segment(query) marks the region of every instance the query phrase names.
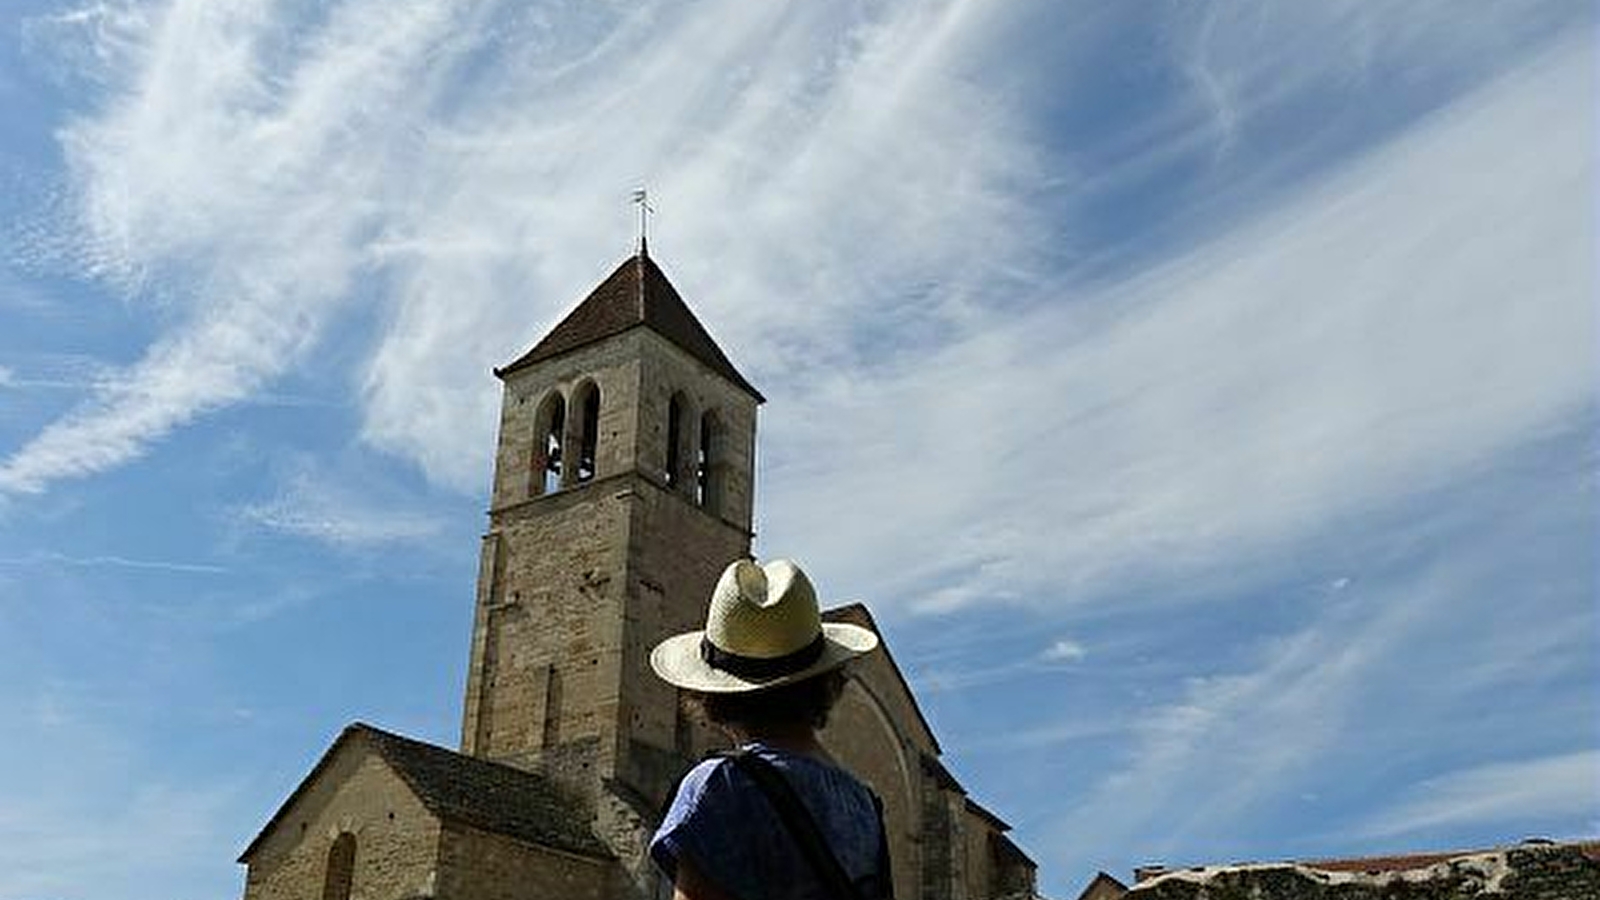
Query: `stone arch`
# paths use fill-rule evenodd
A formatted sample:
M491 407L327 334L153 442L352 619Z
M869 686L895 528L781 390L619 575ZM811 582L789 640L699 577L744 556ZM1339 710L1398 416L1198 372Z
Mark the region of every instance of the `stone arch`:
M342 831L333 841L328 850L322 896L322 900L350 900L353 881L356 847L356 839L354 834L348 831Z
M533 452L530 462L529 494L535 496L552 493L561 488L564 470L563 450L566 427L566 401L560 391L552 389L541 401L536 412L534 422Z
M571 437L574 447L568 458L575 460L568 475L574 483L588 482L597 476L597 467L601 397L599 386L591 379L584 379L573 393L574 416L572 424L575 430Z
M678 491L686 491L693 484L691 464L695 458L693 426L695 419L693 402L682 390L672 392L668 400L664 471L668 488Z
M916 896L920 890L921 853L919 844L921 831L920 777L908 757L905 742L889 711L870 686L859 677L852 677L834 708L821 738L829 751L849 770L866 782L882 798L897 896Z
M708 512L721 514L726 494L727 466L727 429L717 409L708 409L700 416L696 447L696 502Z

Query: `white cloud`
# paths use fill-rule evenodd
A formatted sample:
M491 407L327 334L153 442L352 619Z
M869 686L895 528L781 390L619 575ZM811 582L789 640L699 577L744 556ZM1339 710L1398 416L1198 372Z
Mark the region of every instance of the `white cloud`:
M185 310L142 360L0 464L0 490L22 493L121 464L204 412L257 395L320 339L332 315L349 302L393 305L361 380L367 439L463 490L483 483L496 396L484 367L511 357L606 271L624 244L627 188L646 180L659 200L658 242L680 287L775 402L764 415L763 536L805 547L809 559L879 603L908 598L932 609L1025 595L1052 604L1133 572L1182 572L1295 535L1456 472L1572 409L1586 379L1588 221L1566 200L1590 178L1589 136L1575 116L1589 90L1574 45L1358 164L1247 231L1230 234L1133 282L1087 292L1033 273L1045 232L1019 189L1040 161L1018 137L1016 114L970 70L994 24L975 2L854 9L733 4L508 18L473 4L341 2L313 23L282 22L263 4L183 1L161 8L110 6L98 45L130 87L64 132L98 269ZM868 533L898 558L925 560L886 580L855 551ZM899 509L892 538L840 509ZM1212 49L1210 65L1243 65L1248 53ZM1350 35L1389 23L1354 12ZM1237 41L1223 23L1205 41Z
M0 833L7 841L10 860L0 873L0 894L18 897L51 895L85 884L98 877L114 880L142 876L150 883L170 884L174 875L189 877L194 854L200 850L226 859L232 850L225 831L235 813L236 787L148 784L136 788L116 815L83 818L68 817L46 803L28 802L10 806L0 821ZM121 863L124 859L137 860L133 869Z
M1087 650L1080 642L1067 638L1062 638L1054 642L1040 654L1040 659L1047 662L1061 662L1078 661L1087 656Z
M133 558L116 555L79 556L54 552L36 552L24 557L12 558L0 558L0 567L67 566L77 568L101 568L106 567L193 574L221 574L227 572L226 568L214 564L167 560Z
M1308 537L1460 479L1531 437L1572 426L1593 401L1593 221L1575 197L1593 188L1593 137L1584 118L1569 114L1593 100L1586 38L1558 45L1524 68L1465 98L1259 221L1131 281L1085 295L1081 289L1027 315L992 319L933 355L793 385L764 414L763 540L772 548L798 546L846 592L935 609L982 601L1088 602L1106 587L1156 583L1171 597L1187 575L1248 578L1250 565Z
M360 487L339 484L314 469L302 469L291 476L273 499L240 507L236 512L243 521L260 527L348 548L358 548L384 544L425 542L439 535L444 523L437 515L421 510L388 505Z
M1302 93L1319 85L1359 82L1385 85L1392 91L1414 90L1425 80L1472 80L1486 59L1499 58L1573 21L1573 8L1559 0L1526 0L1486 7L1468 20L1458 16L1459 8L1448 0L1326 0L1316 3L1283 4L1264 0L1221 0L1204 4L1171 4L1169 38L1196 95L1210 113L1209 137L1218 154L1227 153L1266 113L1303 99Z
M1263 633L1261 624L1208 631L1192 617L1174 618L1167 664L1189 675L1180 683L1127 678L1150 692L1131 709L1116 703L1114 718L1126 720L1128 740L1085 786L1061 804L1071 813L1044 812L1036 843L1058 871L1131 864L1138 859L1215 859L1245 846L1263 855L1366 853L1351 841L1405 833L1426 844L1449 840L1447 826L1477 825L1480 833L1497 834L1522 811L1553 822L1578 820L1583 810L1550 802L1547 782L1572 771L1572 761L1519 771L1478 768L1484 757L1532 759L1587 742L1600 701L1594 694L1595 637L1570 623L1591 612L1586 570L1562 565L1593 542L1592 506L1560 485L1499 484L1483 499L1428 522L1412 522L1404 564L1372 557L1369 571L1332 596L1319 581L1253 601L1236 599L1205 614L1238 613L1289 623L1278 636ZM1415 771L1470 771L1420 784L1371 818L1370 794ZM1074 706L1031 726L1045 744L1055 728L1074 740L1073 727L1097 713ZM1520 790L1512 787L1518 774L1541 774ZM1309 815L1299 802L1318 804Z
M495 395L486 366L512 357L614 262L626 245L627 189L646 180L660 202L659 243L697 262L678 275L741 355L851 330L845 310L872 284L892 284L932 270L980 281L1029 221L1004 184L1026 168L1027 156L1007 134L1007 109L962 76L962 55L984 32L976 3L788 7L730 2L678 9L675 4L519 13L490 3L345 1L304 22L267 3L177 0L161 6L113 3L56 20L40 33L83 36L110 92L106 104L62 131L78 202L81 254L90 269L136 296L172 305L176 325L95 399L54 423L0 465L0 490L25 493L122 464L197 416L256 394L319 340L336 311L355 301L393 306L362 382L370 441L418 461L434 479L475 489L481 482ZM884 315L923 317L928 310L879 292Z
M380 168L354 143L364 137L375 155L407 127L403 117L375 114L423 87L402 78L432 47L446 9L415 3L398 12L387 4L349 3L333 13L294 71L275 71L265 57L288 36L262 3L219 4L184 0L162 8L106 3L85 19L109 79L128 78L97 116L72 122L61 134L79 201L77 226L88 268L138 297L175 304L181 324L156 341L141 360L104 384L93 399L50 425L0 464L0 492L40 492L55 480L103 472L145 452L150 443L210 411L251 397L313 344L346 296L361 255L353 235L366 222L380 189L370 180Z
M129 726L126 683L108 686L73 670L70 683L39 682L38 671L7 678L0 692L0 703L19 714L8 722L8 739L0 750L0 791L8 799L0 808L0 896L9 898L77 896L128 898L149 896L153 884L166 896L214 896L238 885L238 876L229 861L238 853L239 823L249 821L242 783L195 770L192 760L173 775L150 765L151 746ZM172 696L164 696L145 712L150 723L170 722Z
M1405 792L1397 803L1372 815L1366 832L1384 837L1449 826L1515 821L1575 819L1593 815L1600 806L1600 749L1475 766L1430 779Z

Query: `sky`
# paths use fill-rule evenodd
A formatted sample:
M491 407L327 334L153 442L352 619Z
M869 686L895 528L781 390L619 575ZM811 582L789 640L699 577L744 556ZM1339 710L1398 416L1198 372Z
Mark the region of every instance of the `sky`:
M241 894L237 855L343 726L356 719L455 746L499 395L490 367L515 359L634 248L636 187L652 196L651 252L745 376L761 391L756 552L800 559L828 601L867 601L937 732L953 772L1040 864L1043 893L1069 899L1100 869L1449 849L1600 835L1600 631L1595 8L1582 0L1217 2L585 0L10 0L0 17L0 735L0 900L213 900Z

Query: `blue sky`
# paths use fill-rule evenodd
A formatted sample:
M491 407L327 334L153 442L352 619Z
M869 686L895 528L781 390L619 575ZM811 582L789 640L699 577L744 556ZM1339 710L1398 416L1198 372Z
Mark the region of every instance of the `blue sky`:
M1407 0L1105 4L1045 2L670 3L323 0L13 1L0 14L0 773L0 900L236 897L236 854L343 725L358 718L448 745L456 740L498 386L487 370L521 353L631 249L635 185L653 192L653 254L768 403L761 411L758 552L800 557L827 596L873 606L963 782L1014 826L1051 896L1072 897L1097 868L1453 848L1600 833L1600 618L1597 600L1595 22L1586 2Z

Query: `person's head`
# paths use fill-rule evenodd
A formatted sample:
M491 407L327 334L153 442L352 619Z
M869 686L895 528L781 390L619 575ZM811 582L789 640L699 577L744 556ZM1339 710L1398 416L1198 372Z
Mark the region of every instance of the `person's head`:
M879 640L871 630L847 623L822 623L815 592L807 576L791 561L781 559L760 566L747 559L730 564L720 578L710 601L705 629L671 637L654 647L650 664L661 679L686 691L689 699L714 725L747 733L822 727L845 682L842 667L850 660L875 648Z
M797 682L757 691L733 693L685 692L683 701L690 710L724 731L746 735L787 733L804 729L820 730L825 726L832 708L842 693L847 676L842 666Z

